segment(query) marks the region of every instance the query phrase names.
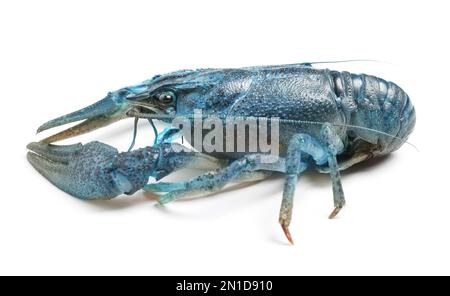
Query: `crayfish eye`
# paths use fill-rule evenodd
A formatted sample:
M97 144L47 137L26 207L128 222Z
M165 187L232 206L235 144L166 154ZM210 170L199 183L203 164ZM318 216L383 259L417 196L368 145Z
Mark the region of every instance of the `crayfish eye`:
M163 104L166 105L172 103L175 99L175 94L173 92L169 91L165 92L164 92L158 95L158 101Z

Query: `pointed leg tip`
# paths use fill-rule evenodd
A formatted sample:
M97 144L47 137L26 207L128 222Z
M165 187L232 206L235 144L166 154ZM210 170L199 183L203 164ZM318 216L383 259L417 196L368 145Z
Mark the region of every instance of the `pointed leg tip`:
M288 226L284 225L282 225L282 228L286 237L292 246L293 244L294 246L294 242L290 232Z
M329 216L329 219L333 219L338 215L342 208L343 207L336 207L333 211Z

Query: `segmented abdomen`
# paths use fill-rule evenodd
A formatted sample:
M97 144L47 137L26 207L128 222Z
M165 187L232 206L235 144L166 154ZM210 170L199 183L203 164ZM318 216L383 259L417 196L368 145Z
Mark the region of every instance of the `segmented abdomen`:
M415 110L408 95L398 86L395 83L389 82L377 77L363 74L352 74L348 72L342 72L332 71L331 74L333 79L335 92L347 106L350 125L358 126L363 128L349 128L356 136L376 146L374 153L379 154L387 154L399 148L406 140L407 136L411 133L415 123ZM379 131L383 133L375 132Z

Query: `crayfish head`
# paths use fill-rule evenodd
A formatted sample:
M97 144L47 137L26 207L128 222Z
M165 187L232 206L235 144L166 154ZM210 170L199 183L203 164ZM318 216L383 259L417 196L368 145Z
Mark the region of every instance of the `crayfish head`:
M41 141L48 144L77 136L106 126L120 120L131 117L145 117L149 118L159 115L166 115L174 110L175 102L175 96L173 92L167 89L157 93L152 91L153 87L151 81L147 81L137 85L123 88L113 92L108 93L106 97L95 103L79 110L49 121L40 126L37 131L38 133L56 127L80 121L82 122L63 131L46 138Z
M196 110L201 109L206 113L223 111L227 106L231 106L234 100L247 90L249 84L246 75L247 71L235 69L201 69L199 70L183 70L156 76L137 85L126 87L110 93L103 99L87 107L49 121L39 127L37 133L56 127L79 121L83 121L68 129L42 140L43 143L51 143L77 136L108 125L112 123L129 117L138 118L156 119L171 123L176 116L189 116Z

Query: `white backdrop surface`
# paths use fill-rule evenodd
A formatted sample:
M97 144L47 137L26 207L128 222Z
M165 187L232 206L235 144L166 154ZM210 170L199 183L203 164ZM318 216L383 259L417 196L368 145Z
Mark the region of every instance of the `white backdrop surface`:
M433 274L450 274L450 261L448 167L449 163L447 130L450 107L448 86L449 52L447 29L450 25L446 1L379 1L370 4L359 1L30 1L19 0L0 2L0 76L2 109L1 122L0 274L69 274L226 275ZM291 229L296 245L289 246L277 222L283 179L274 179L209 197L172 203L163 208L157 207L153 197L140 193L102 202L82 202L53 187L26 162L26 143L41 139L44 135L35 135L36 128L45 121L85 106L103 97L107 92L148 79L154 75L181 69L212 67L230 67L335 60L343 59L377 59L382 63L360 62L317 66L375 75L395 82L407 91L416 106L417 126L409 141L418 147L419 151L407 145L382 161L374 161L343 174L343 183L348 205L335 221L326 219L332 208L332 195L329 177L309 172L299 179ZM124 150L130 144L133 120L127 120L67 142L100 140ZM138 147L152 144L151 131L147 125L140 125Z

